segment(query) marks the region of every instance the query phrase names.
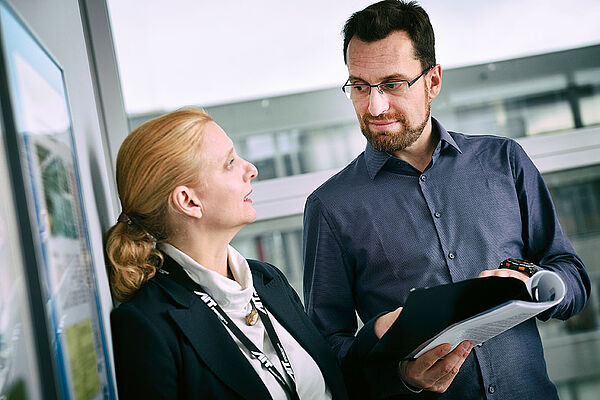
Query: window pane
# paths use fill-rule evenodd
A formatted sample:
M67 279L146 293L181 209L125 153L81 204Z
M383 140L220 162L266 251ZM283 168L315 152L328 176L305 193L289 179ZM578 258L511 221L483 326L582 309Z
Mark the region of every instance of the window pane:
M562 397L563 393L578 399L586 398L591 393L600 389L600 339L599 314L600 306L598 292L600 288L600 165L545 174L544 178L552 195L558 217L561 224L578 254L582 259L592 282L591 296L584 310L578 315L566 321L552 320L538 323L543 341L549 374L558 387Z

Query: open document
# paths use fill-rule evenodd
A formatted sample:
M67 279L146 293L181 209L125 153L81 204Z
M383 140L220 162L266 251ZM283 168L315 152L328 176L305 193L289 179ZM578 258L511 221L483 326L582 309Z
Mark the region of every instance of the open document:
M453 349L464 340L468 340L475 345L479 345L493 337L533 317L559 303L564 297L566 289L563 281L557 273L550 271L538 271L526 283L516 278L496 277L479 278L433 287L413 290L409 295L402 311L393 325L374 347L368 357L371 361L382 360L399 360L419 357L423 353L443 343L450 343Z

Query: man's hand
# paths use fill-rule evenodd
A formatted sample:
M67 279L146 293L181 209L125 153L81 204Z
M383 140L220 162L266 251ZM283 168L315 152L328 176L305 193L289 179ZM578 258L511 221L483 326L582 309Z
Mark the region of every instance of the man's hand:
M451 348L450 344L442 344L424 353L417 360L402 361L400 364L400 376L406 384L416 388L422 388L431 391L441 393L445 392L457 374L464 361L469 354L473 346L469 341L464 341L451 352ZM374 327L375 335L380 339L394 323L402 310L402 306L395 310L379 317L375 322Z
M513 277L521 280L524 282L531 278L524 273L510 269L502 268L503 269L485 270L479 274L479 278L492 276L507 277Z
M382 339L381 338L393 324L397 318L401 311L403 307L400 307L395 310L381 316L375 321L374 328L374 332L378 339Z
M451 347L449 343L442 344L426 352L415 360L405 360L400 363L400 375L404 382L409 385L416 388L421 388L433 392L442 393L446 391L459 371L462 365L469 354L473 346L469 341L464 341L451 352Z

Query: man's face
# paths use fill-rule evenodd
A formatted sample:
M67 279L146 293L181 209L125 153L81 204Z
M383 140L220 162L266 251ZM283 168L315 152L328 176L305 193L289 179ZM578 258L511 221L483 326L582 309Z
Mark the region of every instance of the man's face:
M424 129L430 129L430 100L438 94L439 88L432 90L431 75L439 74L440 70L435 68L424 75L400 96L381 94L376 88L372 88L369 96L361 100L354 99L353 103L363 134L376 150L393 153L409 148L420 136ZM362 83L373 84L403 80L411 81L424 71L420 62L415 58L413 45L408 35L403 31L395 31L383 40L367 43L354 37L350 41L347 52L347 57L350 83L358 84Z

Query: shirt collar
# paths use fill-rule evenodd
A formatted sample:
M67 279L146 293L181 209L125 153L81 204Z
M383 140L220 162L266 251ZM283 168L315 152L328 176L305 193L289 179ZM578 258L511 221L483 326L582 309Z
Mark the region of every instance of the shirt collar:
M438 129L440 134L440 142L443 142L453 147L458 153L462 154L462 151L454 139L444 127L436 119L432 117L432 125L433 129ZM437 147L441 147L439 142Z
M379 151L373 148L370 143L367 143L365 151L365 160L367 169L370 179L374 179L379 172L390 158L395 158L394 156L386 152ZM445 147L448 145L456 149L457 153L462 153L461 149L449 133L436 119L432 117L432 129L438 131L440 139L434 151L434 162L441 151L443 145Z
M159 248L176 261L185 271L190 277L194 281L202 287L219 305L224 311L234 311L244 309L250 301L254 289L252 275L247 260L229 244L228 249L228 262L234 276L235 281L225 277L214 271L207 268L200 264L183 252L170 244L164 242L159 244Z

